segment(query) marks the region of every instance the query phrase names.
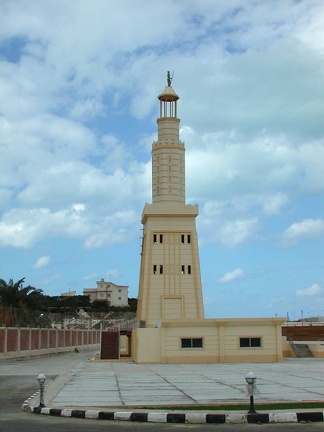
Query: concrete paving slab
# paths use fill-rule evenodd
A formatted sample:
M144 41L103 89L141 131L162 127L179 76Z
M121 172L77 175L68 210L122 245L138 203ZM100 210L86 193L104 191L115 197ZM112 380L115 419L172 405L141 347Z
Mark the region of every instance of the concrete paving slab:
M264 374L265 365L225 365L221 383L217 380L218 374L213 369L214 365L138 365L127 363L113 364L107 363L106 370L115 374L115 380L118 384L122 405L151 405L198 403L213 403L233 400L246 402L244 378L246 371L250 370L255 366ZM316 393L313 386L309 384L309 379L314 379L314 383L318 378L315 367L315 377L309 375L305 380L303 367L303 376L300 375L298 359L293 371L293 377L285 376L278 370L272 373L275 365L271 364L267 373L267 381L258 383L262 399L275 401L279 399L286 401L305 400L323 397L317 381ZM75 375L70 385L65 387L75 392L83 388L88 388L91 381L94 387L95 383L93 377L97 365L86 363L81 374ZM115 405L118 399L109 397L103 392L99 398L95 398L97 404ZM101 376L100 388L95 389L97 393L105 386L101 383L117 388ZM92 379L88 380L84 386L77 385L77 381L85 382L84 377L89 373ZM62 398L55 398L52 406L57 406L62 402ZM105 369L101 362L99 373L105 375ZM303 384L308 381L308 387L298 388L299 382ZM78 399L75 403L86 403L87 398L82 398L82 400ZM94 399L92 391L88 403L93 404ZM218 372L223 365L217 365ZM178 376L180 369L182 376ZM319 366L318 362L312 365ZM289 363L290 369L293 364Z
M324 359L287 359L280 363L220 364L140 365L130 362L89 362L90 357L94 357L95 351L90 351L20 361L0 362L0 375L31 375L31 379L35 380L35 389L38 389L36 379L37 375L42 372L49 376L58 376L56 380L45 389L45 404L54 407L79 409L97 406L109 409L113 407L185 405L247 402L245 378L246 373L252 370L257 374L257 384L260 394L255 396L256 403L263 401L324 401Z

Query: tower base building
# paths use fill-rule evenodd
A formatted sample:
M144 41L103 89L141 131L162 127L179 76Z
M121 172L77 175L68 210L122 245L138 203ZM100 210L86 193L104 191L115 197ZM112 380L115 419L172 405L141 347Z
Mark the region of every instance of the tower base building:
M133 358L136 363L238 363L263 362L278 362L283 360L283 341L281 327L285 319L277 318L249 319L213 319L191 320L163 320L160 327L154 328L139 328L133 331Z

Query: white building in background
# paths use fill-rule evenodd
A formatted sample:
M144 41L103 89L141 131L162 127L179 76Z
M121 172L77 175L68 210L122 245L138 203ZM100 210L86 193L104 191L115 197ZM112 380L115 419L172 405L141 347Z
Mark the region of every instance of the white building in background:
M76 291L68 291L70 292L61 293L61 296L64 297L71 297L76 296Z
M97 281L97 288L85 288L82 294L90 296L90 302L92 303L95 301L105 302L112 306L120 307L124 307L128 306L128 286L117 285L109 281L105 281L103 277L100 281Z

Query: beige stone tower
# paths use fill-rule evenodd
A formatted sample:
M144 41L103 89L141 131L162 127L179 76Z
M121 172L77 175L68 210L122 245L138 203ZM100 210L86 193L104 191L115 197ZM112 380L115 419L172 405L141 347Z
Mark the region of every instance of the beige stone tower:
M142 214L143 234L139 287L137 319L144 322L146 327L152 327L159 326L161 321L168 320L187 320L204 318L197 234L195 220L198 214L198 205L185 205L185 147L183 142L179 140L179 127L180 121L177 117L177 102L179 98L171 86L171 79L168 71L167 85L158 98L160 102L160 115L157 120L158 128L158 140L152 144L152 204L146 203Z

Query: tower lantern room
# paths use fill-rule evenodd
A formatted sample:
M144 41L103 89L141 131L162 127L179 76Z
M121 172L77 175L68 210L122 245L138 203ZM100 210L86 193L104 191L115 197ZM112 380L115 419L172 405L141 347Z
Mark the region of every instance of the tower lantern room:
M172 80L170 77L170 72L168 72L167 79L167 86L164 90L158 97L160 101L160 118L164 118L166 117L173 118L171 117L177 118L177 102L179 98L179 97L174 91L171 86L171 82Z

